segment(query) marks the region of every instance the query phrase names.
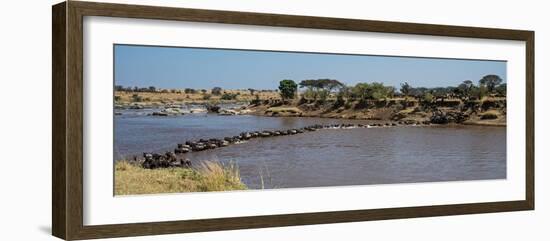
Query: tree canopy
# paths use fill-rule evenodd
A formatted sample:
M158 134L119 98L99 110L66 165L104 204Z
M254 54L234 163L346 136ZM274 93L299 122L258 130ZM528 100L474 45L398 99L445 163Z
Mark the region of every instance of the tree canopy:
M293 99L297 90L297 84L292 80L287 79L280 81L279 88L280 94L283 100L288 99Z
M214 95L221 95L222 88L220 87L214 87L213 89L212 87L211 93Z
M320 89L325 89L331 91L339 88L344 87L344 84L337 80L331 79L311 79L307 80L302 80L299 84L301 89L305 87L319 90Z
M354 86L352 90L353 96L354 97L360 100L372 99L377 100L387 98L393 96L394 92L395 92L395 88L391 86L384 86L384 84L379 82L374 82L370 83L359 83Z
M404 95L407 96L409 95L412 87L406 82L405 82L401 84L400 92Z
M479 79L479 85L482 86L482 85L487 87L487 90L492 93L495 89L495 87L502 83L502 79L498 75L490 74L492 75L488 75L484 76L480 81Z

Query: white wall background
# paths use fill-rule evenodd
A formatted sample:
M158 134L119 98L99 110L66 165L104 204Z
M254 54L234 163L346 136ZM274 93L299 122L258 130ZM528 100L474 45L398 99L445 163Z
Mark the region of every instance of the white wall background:
M536 30L536 129L536 211L413 219L247 230L156 236L154 240L183 240L196 241L237 240L241 241L254 240L421 240L549 240L550 234L547 227L550 222L550 165L547 161L547 135L550 131L543 121L550 117L544 108L548 101L542 91L550 89L550 70L544 67L550 65L550 30L547 23L550 19L544 1L527 0L510 2L465 0L452 2L432 0L402 1L362 1L340 0L336 1L294 0L253 1L249 0L153 1L127 0L132 3L147 3L179 5L184 7L338 17L443 24ZM51 54L51 5L59 1L34 0L30 1L5 1L0 11L0 28L2 32L0 39L0 102L2 106L0 118L0 240L57 240L49 234L51 229ZM121 238L121 240L150 240L154 237Z

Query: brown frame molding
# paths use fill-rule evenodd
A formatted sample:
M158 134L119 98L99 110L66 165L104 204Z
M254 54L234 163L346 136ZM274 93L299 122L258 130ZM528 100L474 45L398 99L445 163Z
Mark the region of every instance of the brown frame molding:
M334 18L207 10L86 2L68 1L52 6L52 132L52 232L54 236L68 240L179 233L237 229L348 222L468 214L528 210L534 210L534 31L468 27ZM526 187L525 200L519 200L485 203L428 206L328 212L209 219L197 220L88 226L83 226L83 50L83 16L100 16L219 23L306 28L391 33L526 41Z

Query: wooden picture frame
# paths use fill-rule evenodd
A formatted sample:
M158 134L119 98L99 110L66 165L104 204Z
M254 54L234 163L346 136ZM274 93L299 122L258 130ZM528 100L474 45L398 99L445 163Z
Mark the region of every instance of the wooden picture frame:
M53 106L52 121L52 232L54 236L68 240L179 233L302 225L438 216L528 210L534 210L534 31L529 31L425 24L300 16L161 7L70 1L53 5L52 28L52 62L52 102ZM83 68L83 16L103 16L121 18L137 18L182 21L270 26L408 34L523 41L526 43L525 55L526 59L526 148L525 199L497 202L465 204L426 206L293 214L160 222L87 226L83 224Z

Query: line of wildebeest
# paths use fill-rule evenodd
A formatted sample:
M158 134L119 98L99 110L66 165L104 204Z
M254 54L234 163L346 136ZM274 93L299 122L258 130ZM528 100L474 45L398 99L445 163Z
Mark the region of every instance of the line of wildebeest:
M221 139L214 138L210 139L202 139L194 141L187 141L184 143L177 144L177 148L164 154L154 153L143 153L143 158L134 157L134 161L138 163L143 167L149 169L176 167L190 168L192 165L191 161L181 154L192 152L197 152L224 147L234 144L239 144L251 139L258 138L263 138L279 136L293 135L325 129L344 129L359 128L382 127L409 125L430 125L429 121L420 122L414 121L401 121L397 122L393 122L370 124L335 124L325 125L317 124L304 127L285 130L270 130L247 132L243 132L238 135L229 137L225 137Z

